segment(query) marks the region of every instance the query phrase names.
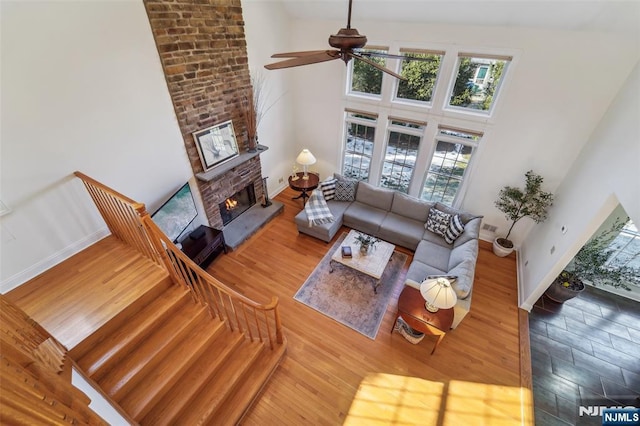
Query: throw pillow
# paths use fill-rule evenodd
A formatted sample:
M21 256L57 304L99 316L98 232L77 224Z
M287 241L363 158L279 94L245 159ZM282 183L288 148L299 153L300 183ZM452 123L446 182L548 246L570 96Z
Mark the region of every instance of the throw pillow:
M426 225L426 229L443 237L445 236L445 233L449 227L451 219L451 215L447 213L440 211L434 207L430 209Z
M463 233L464 229L464 225L461 220L460 215L456 214L451 217L449 226L445 232L444 237L445 241L449 244L453 244L458 237Z
M335 194L336 186L337 179L334 179L330 178L320 183L320 188L323 193L324 197L326 201L331 200L335 198Z
M346 180L342 181L338 180L336 183L335 194L335 201L354 201L356 189L358 181L352 180Z

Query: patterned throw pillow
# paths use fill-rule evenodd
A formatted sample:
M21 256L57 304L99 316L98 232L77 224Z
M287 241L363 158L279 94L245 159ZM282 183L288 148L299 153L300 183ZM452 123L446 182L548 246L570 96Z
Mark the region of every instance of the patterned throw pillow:
M337 179L333 178L330 178L320 183L320 188L323 193L324 197L326 201L335 199L336 185Z
M342 181L338 180L336 183L335 194L335 201L353 201L355 198L355 194L356 188L358 181L352 180L346 180Z
M429 212L429 213L426 225L426 229L444 237L446 232L449 227L452 215L446 213L439 210L434 207L432 207Z
M459 215L455 213L451 218L449 226L445 233L444 237L445 241L449 244L453 244L458 237L463 233L464 229L464 225Z

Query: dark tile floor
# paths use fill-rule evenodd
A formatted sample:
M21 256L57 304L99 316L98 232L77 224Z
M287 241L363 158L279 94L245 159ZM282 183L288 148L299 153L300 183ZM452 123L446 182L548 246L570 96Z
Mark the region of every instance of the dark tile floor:
M601 417L579 416L579 406L640 406L640 303L588 286L578 297L561 304L555 303L544 297L537 301L529 317L532 361L533 384L536 425L601 425Z

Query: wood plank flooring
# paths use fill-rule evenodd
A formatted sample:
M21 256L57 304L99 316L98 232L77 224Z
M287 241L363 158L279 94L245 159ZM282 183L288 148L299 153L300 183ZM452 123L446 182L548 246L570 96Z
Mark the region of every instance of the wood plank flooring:
M290 200L297 194L288 189L275 198L285 204L284 213L270 223L234 252L219 257L207 268L210 274L259 301L267 302L272 295L279 296L282 321L288 341L287 355L244 420L245 425L290 424L337 425L345 422L373 424L375 419L358 417L357 402L381 374L392 387L381 394L383 399L375 405L385 405L398 420L410 407L398 400L390 401L391 395L410 392L415 380L441 393L441 411L436 424L497 424L521 424L520 354L515 257L499 258L493 255L490 244L482 242L476 272L471 311L457 329L448 333L434 355L429 355L436 338L427 336L419 345L412 345L397 333L390 334L399 293L392 298L376 339L372 340L330 319L293 299L294 295L332 244L298 233L292 220L302 207L300 200ZM423 417L413 417L417 424L425 424ZM412 253L400 248L410 256L404 271L408 268Z
M108 236L81 252L7 293L7 297L40 324L59 341L70 350L140 297L153 298L162 288L156 285L164 278L168 287L170 282L167 272L112 236Z
M296 193L288 189L274 198L285 204L284 212L260 230L235 251L218 257L207 269L210 274L256 301L266 303L275 295L280 299L280 313L288 343L287 354L242 422L247 425L298 424L330 425L349 424L373 424L386 419L411 419L416 424L429 424L420 413L437 412L431 424L522 424L524 416L521 404L520 350L515 257L499 258L493 255L490 244L481 242L470 311L457 329L448 333L434 355L429 355L436 338L427 336L419 345L412 345L397 333L390 334L400 288L389 304L377 337L372 340L295 301L293 296L332 245L297 232L293 219L302 207L301 200L290 200ZM152 273L143 265L134 275L122 269L125 265L136 267L135 256L123 254L115 260L104 259L100 252L116 243L107 238L73 258L70 272L57 267L10 293L11 298L71 349L107 318L116 305L148 291L135 285L142 275ZM92 288L87 275L82 279L77 274L84 274L89 262L103 270ZM361 407L369 401L384 412L378 417ZM411 260L411 251L400 249L409 255L404 274ZM417 400L421 407L413 407ZM115 286L123 280L124 286Z

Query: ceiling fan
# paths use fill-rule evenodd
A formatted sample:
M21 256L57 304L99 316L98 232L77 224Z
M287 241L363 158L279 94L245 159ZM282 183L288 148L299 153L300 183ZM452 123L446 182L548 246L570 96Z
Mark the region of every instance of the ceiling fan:
M365 47L367 40L366 36L359 34L356 28L351 28L351 22L352 0L349 0L347 26L339 30L337 34L330 35L329 40L329 45L337 50L324 50L278 53L271 56L273 58L293 58L274 63L265 65L265 68L270 70L300 66L323 62L341 58L346 64L353 58L364 62L394 77L403 80L407 79L384 67L367 57L374 56L393 57L396 55L387 55L378 53L374 55L369 52L360 52L356 50Z

